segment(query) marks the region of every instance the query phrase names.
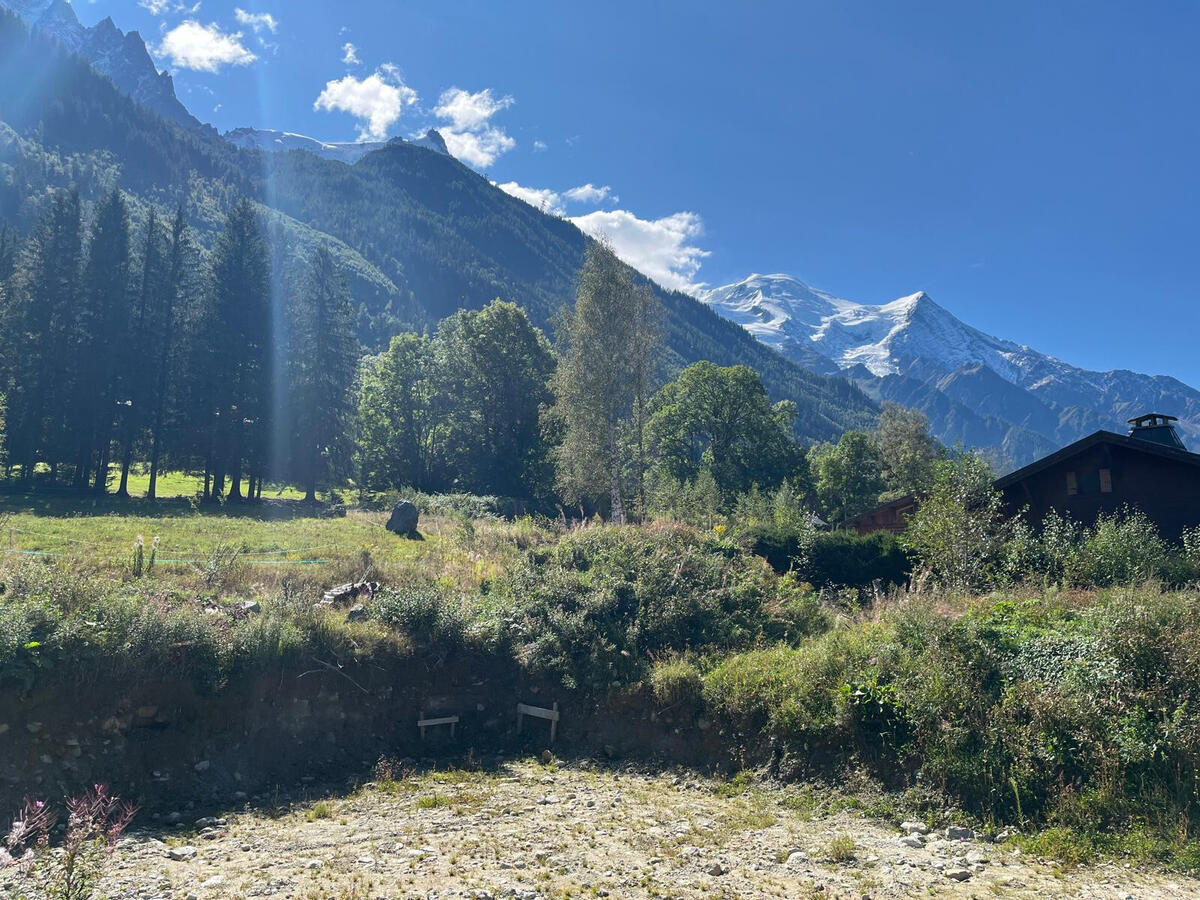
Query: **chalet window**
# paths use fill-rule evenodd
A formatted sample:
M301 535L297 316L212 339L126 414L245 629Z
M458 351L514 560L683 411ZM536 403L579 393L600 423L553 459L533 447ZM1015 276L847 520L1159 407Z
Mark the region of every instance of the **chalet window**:
M1073 470L1066 473L1066 490L1068 496L1073 496L1078 494L1078 488L1077 475Z
M1103 493L1112 493L1112 485L1111 470L1106 468L1100 468L1099 473L1100 491Z

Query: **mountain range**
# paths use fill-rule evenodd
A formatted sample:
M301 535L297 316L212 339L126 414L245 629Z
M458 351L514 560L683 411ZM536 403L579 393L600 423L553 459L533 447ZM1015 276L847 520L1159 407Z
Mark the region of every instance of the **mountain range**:
M445 142L440 133L431 129L423 137L409 141L396 137L388 141L327 142L294 133L243 127L228 131L223 135L224 139L241 148L271 152L285 152L300 150L333 160L352 165L367 154L383 148L390 142L399 141L427 148L444 155L449 155Z
M194 118L176 96L170 74L157 70L138 32L123 33L109 18L85 29L67 0L0 0L0 83L30 85L23 91L0 91L0 215L27 231L37 215L36 199L48 188L74 185L93 199L115 181L129 192L135 214L182 203L202 242L212 242L228 206L241 194L259 202L278 255L302 255L318 243L329 246L348 277L359 312L359 334L368 348L380 348L399 330L426 329L459 308L481 306L496 296L519 302L539 326L551 331L556 311L569 302L587 239L573 224L514 198L450 156L436 130L416 140L330 143L291 133L240 127L223 135ZM993 448L1009 463L1025 462L1099 427L1120 429L1125 418L1151 409L1179 415L1185 438L1200 439L1200 393L1172 378L1127 372L1092 373L964 324L922 292L877 307L844 300L784 275L757 275L695 297L653 286L664 305L670 371L701 358L725 365L744 363L759 371L773 398L793 400L799 411L797 431L808 440L832 439L847 428L870 426L882 400L915 407L928 414L934 432L946 443Z
M351 165L322 153L276 146L274 137L242 135L240 143L222 138L214 129L164 113L132 89L146 83L131 65L101 72L87 41L71 43L75 33L61 3L0 0L20 17L0 9L0 84L22 84L23 90L0 90L0 215L26 234L35 224L47 189L75 186L86 200L95 200L117 183L126 192L134 221L141 223L152 208L166 215L181 204L201 244L211 246L229 208L241 196L256 201L267 223L283 302L308 250L319 244L329 247L347 278L358 310L359 336L368 349L384 348L391 336L405 330L427 330L459 308L479 308L497 297L519 303L537 325L552 333L556 313L570 302L589 239L570 221L544 213L499 188L449 155L434 132L418 142L394 140L368 150ZM723 365L745 364L759 371L772 398L797 404L797 433L810 440L832 439L848 428L869 427L878 413L878 405L845 378L815 373L783 357L691 296L652 285L665 310L666 375L702 358Z
M878 306L853 302L810 287L789 274L754 275L740 282L709 290L701 298L721 315L741 325L761 341L815 372L845 375L873 398L922 409L930 418L933 430L944 442L999 449L1010 463L1022 463L1100 428L1124 432L1128 418L1151 410L1177 415L1184 438L1200 444L1200 392L1174 378L1122 370L1097 372L1081 369L1022 344L992 336L962 322L923 291Z
M28 27L52 38L65 48L89 61L96 71L112 80L119 89L143 106L168 119L186 126L216 132L193 117L176 95L171 74L158 72L138 31L122 32L108 16L89 29L80 23L69 0L0 0L0 7L8 8L25 22Z

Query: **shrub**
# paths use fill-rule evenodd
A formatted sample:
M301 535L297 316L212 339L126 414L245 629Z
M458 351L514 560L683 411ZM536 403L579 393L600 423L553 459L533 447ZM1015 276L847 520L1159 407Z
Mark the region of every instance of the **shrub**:
M957 589L975 589L1005 582L1006 551L1012 523L1003 516L1001 495L992 488L992 473L986 462L976 456L964 455L955 459L939 460L934 465L934 482L929 495L921 503L904 536L905 545L926 568L945 586Z
M651 690L656 703L660 706L675 709L683 713L694 711L700 702L703 688L703 680L699 669L692 662L680 657L674 657L655 662L650 677Z
M1084 530L1083 537L1074 565L1073 580L1082 584L1102 586L1118 584L1130 584L1160 575L1167 563L1168 549L1153 523L1140 511L1127 507L1112 515L1101 514L1093 527Z
M433 584L405 584L383 589L376 597L373 608L375 618L418 642L428 645L458 645L462 643L466 627L459 603Z
M518 659L532 671L560 678L565 685L595 688L641 681L654 657L674 651L746 647L767 634L794 627L780 616L784 601L796 598L781 595L779 581L761 561L687 528L605 528L586 529L567 536L555 546L528 554L497 587L498 603L490 612L494 624L513 645Z
M818 587L835 586L867 587L877 580L886 585L902 584L908 579L911 569L910 557L895 535L885 532L861 535L851 531L841 530L812 534L774 527L752 529L746 534L754 553L764 557L776 572L795 571L800 578Z

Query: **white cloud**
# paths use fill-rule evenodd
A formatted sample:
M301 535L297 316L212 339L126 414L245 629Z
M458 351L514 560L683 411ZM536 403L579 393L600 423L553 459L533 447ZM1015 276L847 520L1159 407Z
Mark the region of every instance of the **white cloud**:
M139 0L139 6L147 10L151 15L158 16L167 11L170 6L170 0Z
M205 26L190 18L164 34L156 52L167 59L174 67L216 73L225 65L248 65L258 57L241 43L242 33L224 33L216 23Z
M348 42L343 45L343 63L348 66L353 65L359 65L361 61L357 54L357 48L353 43Z
M523 186L514 181L505 183L493 183L497 187L509 194L526 202L538 209L554 215L561 215L565 212L562 197L559 193L549 189L540 189Z
M495 97L489 88L473 93L457 87L452 87L442 92L433 113L446 123L439 128L450 154L476 167L489 167L497 157L516 146L516 141L499 127L489 124L491 117L515 103L511 96Z
M695 245L694 240L704 233L701 218L693 212L682 212L655 220L645 220L626 210L594 211L569 219L588 235L608 238L617 256L663 286L694 294L705 286L695 280L703 261L710 253Z
M489 88L472 94L456 86L442 92L438 104L434 109L435 115L450 122L456 130L472 131L482 128L494 114L514 104L514 99L509 96L494 98Z
M359 140L386 138L390 128L400 117L405 107L413 105L418 99L417 92L400 81L397 67L386 63L374 73L362 79L350 75L328 82L314 104L314 110L339 111L347 112L360 119Z
M499 156L515 147L516 141L499 128L488 128L477 132L459 132L447 129L438 129L444 140L451 155L473 166L484 168L490 166Z
M278 20L269 13L250 13L240 8L235 8L234 15L239 24L248 26L258 33L264 29L272 33L276 32L278 25Z
M606 185L598 187L589 183L564 191L564 196L573 202L586 203L598 203L609 198L611 193L610 187Z

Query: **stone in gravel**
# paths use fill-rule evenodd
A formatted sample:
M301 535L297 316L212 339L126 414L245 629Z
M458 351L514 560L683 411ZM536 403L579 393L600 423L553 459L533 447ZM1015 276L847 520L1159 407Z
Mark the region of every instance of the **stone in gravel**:
M925 840L918 834L912 834L901 838L900 837L900 842L903 846L915 849L923 848L925 845Z
M922 822L914 821L906 821L899 826L903 832L907 834L918 834L923 836L929 834L930 828Z
M194 859L198 852L196 847L188 845L184 846L174 847L167 850L167 858L178 861L184 861Z
M972 877L972 872L966 868L953 867L945 870L943 874L950 879L961 882L968 880Z
M306 869L314 870L321 869L325 864L320 860L309 860L305 865Z
M969 841L975 839L975 833L972 829L965 827L952 825L947 828L945 833L947 838L951 840L958 840Z
M706 873L712 876L720 876L725 874L728 872L720 862L715 862L706 868Z
M194 769L196 772L201 773L207 771L211 766L211 762L208 760L201 760L195 764Z

